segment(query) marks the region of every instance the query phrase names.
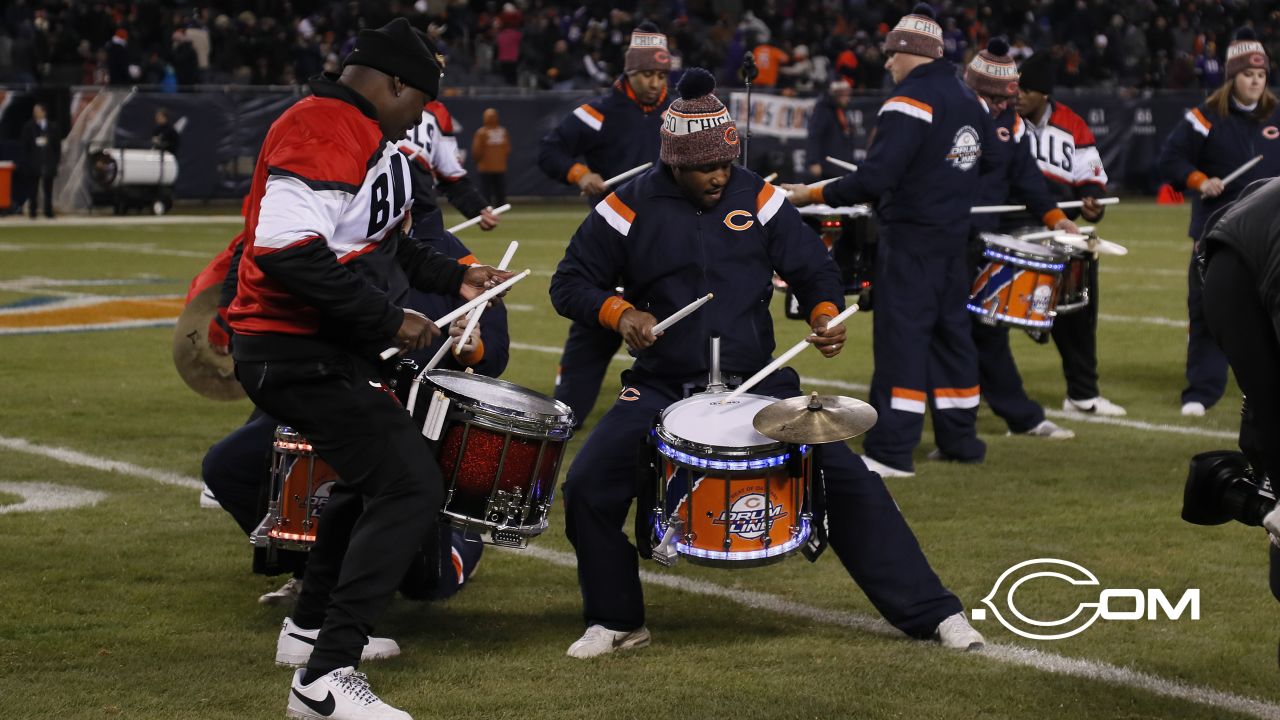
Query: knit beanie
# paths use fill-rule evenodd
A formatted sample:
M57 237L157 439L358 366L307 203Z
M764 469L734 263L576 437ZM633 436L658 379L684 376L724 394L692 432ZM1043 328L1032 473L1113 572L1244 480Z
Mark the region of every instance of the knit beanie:
M652 22L644 21L632 32L630 45L625 54L624 73L629 73L652 70L671 71L671 58L668 48L667 38Z
M1020 68L1019 86L1026 91L1039 92L1048 95L1052 94L1054 83L1054 74L1052 66L1052 59L1048 53L1038 52L1023 62Z
M938 60L943 54L942 31L931 5L920 3L913 8L912 13L902 17L894 29L887 34L883 49L885 53L907 53Z
M396 18L379 29L362 29L358 34L354 48L344 61L344 65L362 65L401 79L404 83L426 93L429 101L437 99L440 91L440 81L443 74L444 58L425 35L418 33L405 18Z
M1019 76L1017 68L1012 58L1008 56L1009 48L1007 41L1002 38L992 38L985 49L976 54L965 70L964 75L965 82L976 92L982 95L1010 97L1017 94Z
M737 158L740 152L738 130L727 109L713 93L715 86L714 77L704 68L692 68L685 73L676 87L680 96L663 114L663 125L660 131L660 160L671 167L684 167L731 162Z
M1232 78L1241 71L1252 68L1261 69L1265 71L1269 71L1269 62L1263 46L1256 38L1253 29L1244 27L1236 31L1233 41L1229 45L1227 51L1226 72L1227 78Z

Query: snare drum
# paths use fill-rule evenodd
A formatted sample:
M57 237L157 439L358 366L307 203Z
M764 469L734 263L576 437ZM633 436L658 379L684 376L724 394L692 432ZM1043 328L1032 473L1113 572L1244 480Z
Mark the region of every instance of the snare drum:
M967 309L989 325L1004 324L1027 328L1052 328L1058 289L1066 261L1065 255L1048 247L1002 235L983 233L983 263L973 284Z
M338 477L335 471L315 453L312 447L300 433L287 426L279 426L275 431L272 453L270 495L267 515L249 537L255 546L307 551L316 540L321 514L327 502L332 488Z
M811 533L809 448L778 442L759 434L751 424L756 413L777 399L746 393L725 404L726 393L701 393L672 404L662 414L654 435L657 457L657 503L654 509L654 559L665 565L672 565L680 555L692 562L722 567L748 567L776 562L801 549Z
M430 370L420 380L413 414L420 427L432 412L445 412L438 440L438 459L446 487L441 520L463 529L475 531L487 543L521 548L549 527L548 517L565 444L572 436L574 421L572 410L564 403L508 382L484 376L446 370Z

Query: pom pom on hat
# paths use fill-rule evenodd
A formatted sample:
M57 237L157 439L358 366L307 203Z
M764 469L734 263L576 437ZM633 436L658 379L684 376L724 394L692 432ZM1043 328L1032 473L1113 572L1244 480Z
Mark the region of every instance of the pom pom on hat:
M1252 28L1247 26L1243 26L1235 31L1233 39L1238 41L1243 40L1257 40L1256 34Z
M913 8L911 14L930 18L936 20L936 14L931 5L921 2L923 3L917 3Z
M711 94L715 88L715 79L708 70L696 67L688 70L678 83L677 88L680 98L684 100L689 100Z
M991 55L999 57L1008 55L1010 48L1009 44L1003 37L995 37L990 39L987 46L987 50Z
M650 33L660 33L660 30L652 21L646 20L640 23L634 30L635 32Z

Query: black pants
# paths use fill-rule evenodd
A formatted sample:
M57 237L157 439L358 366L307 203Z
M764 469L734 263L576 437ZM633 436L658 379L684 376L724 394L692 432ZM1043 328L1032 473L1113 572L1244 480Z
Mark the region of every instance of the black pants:
M1188 303L1189 331L1185 375L1188 382L1181 395L1181 403L1200 402L1208 409L1224 396L1227 384L1228 361L1206 326L1203 304L1203 282L1196 251L1193 247L1188 272Z
M483 196L490 202L494 208L506 203L506 192L505 173L479 173L480 189Z
M1099 396L1097 361L1097 327L1099 310L1098 273L1098 263L1096 259L1089 267L1088 285L1090 293L1090 301L1086 307L1074 313L1060 315L1054 320L1051 335L1061 357L1063 370L1067 385L1067 397L1076 400L1088 400Z
M412 559L429 532L434 532L442 497L442 481L437 464L410 417L384 384L375 366L350 355L340 354L316 360L236 363L237 376L252 401L265 412L300 431L341 478L333 487L307 567L303 590L292 617L301 628L322 628L307 667L312 674L323 674L343 666L358 666L362 647L401 582Z
M1254 272L1234 250L1223 248L1214 252L1205 276L1203 309L1208 329L1223 351L1247 400L1248 409L1242 416L1240 446L1256 469L1263 469L1274 484L1280 478L1280 346L1275 325L1261 298Z
M42 193L44 215L49 218L53 217L52 193L55 174L51 171L40 175L31 174L22 176L21 182L24 186L24 194L29 204L28 209L29 215L32 219L37 218L38 202Z

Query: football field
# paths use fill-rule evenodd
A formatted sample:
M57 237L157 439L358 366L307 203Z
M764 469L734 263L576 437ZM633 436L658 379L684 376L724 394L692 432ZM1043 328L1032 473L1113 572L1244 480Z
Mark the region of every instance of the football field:
M400 642L402 656L365 667L376 693L418 718L1116 718L1280 717L1277 657L1280 609L1267 588L1267 535L1235 523L1204 529L1179 519L1188 458L1199 451L1235 448L1240 393L1236 387L1202 419L1179 415L1186 336L1187 208L1127 201L1109 210L1099 231L1131 252L1101 260L1099 351L1102 393L1130 410L1124 419L1085 418L1060 412L1065 389L1058 353L1016 331L1011 338L1028 392L1077 437L1065 442L1011 436L985 405L978 416L988 460L977 467L929 461L930 431L916 453L917 477L887 482L937 572L968 608L979 608L1005 570L1027 560L1055 557L1088 569L1098 585L1041 578L1022 585L1017 609L1030 618L1063 619L1107 589L1159 590L1173 603L1189 589L1199 589L1199 617L1148 618L1133 598L1112 601L1111 611L1141 620L1101 619L1073 637L1050 641L1022 638L988 615L974 624L988 639L986 652L962 654L906 639L884 624L830 551L812 564L798 556L770 567L736 570L643 563L651 647L594 661L570 660L563 651L583 630L575 572L558 505L550 529L524 552L488 549L473 582L447 603L395 600L377 631ZM174 370L169 343L189 280L238 230L232 216L0 222L0 718L282 718L291 672L273 665L276 635L286 609L258 606L256 597L282 581L250 574L250 546L226 513L197 507L200 464L206 449L249 416L250 403L210 401L187 389ZM549 277L586 208L575 205L517 206L494 232L466 231L461 238L481 260L495 264L511 239L522 243L512 267L535 271L507 296L513 345L506 380L550 394L568 323L550 308ZM805 389L865 398L872 370L869 314L853 316L845 352L831 361L807 351L794 361ZM775 331L782 349L805 336L804 324L785 319L777 299ZM626 361L617 358L589 428L609 404ZM586 434L570 442L568 464Z

